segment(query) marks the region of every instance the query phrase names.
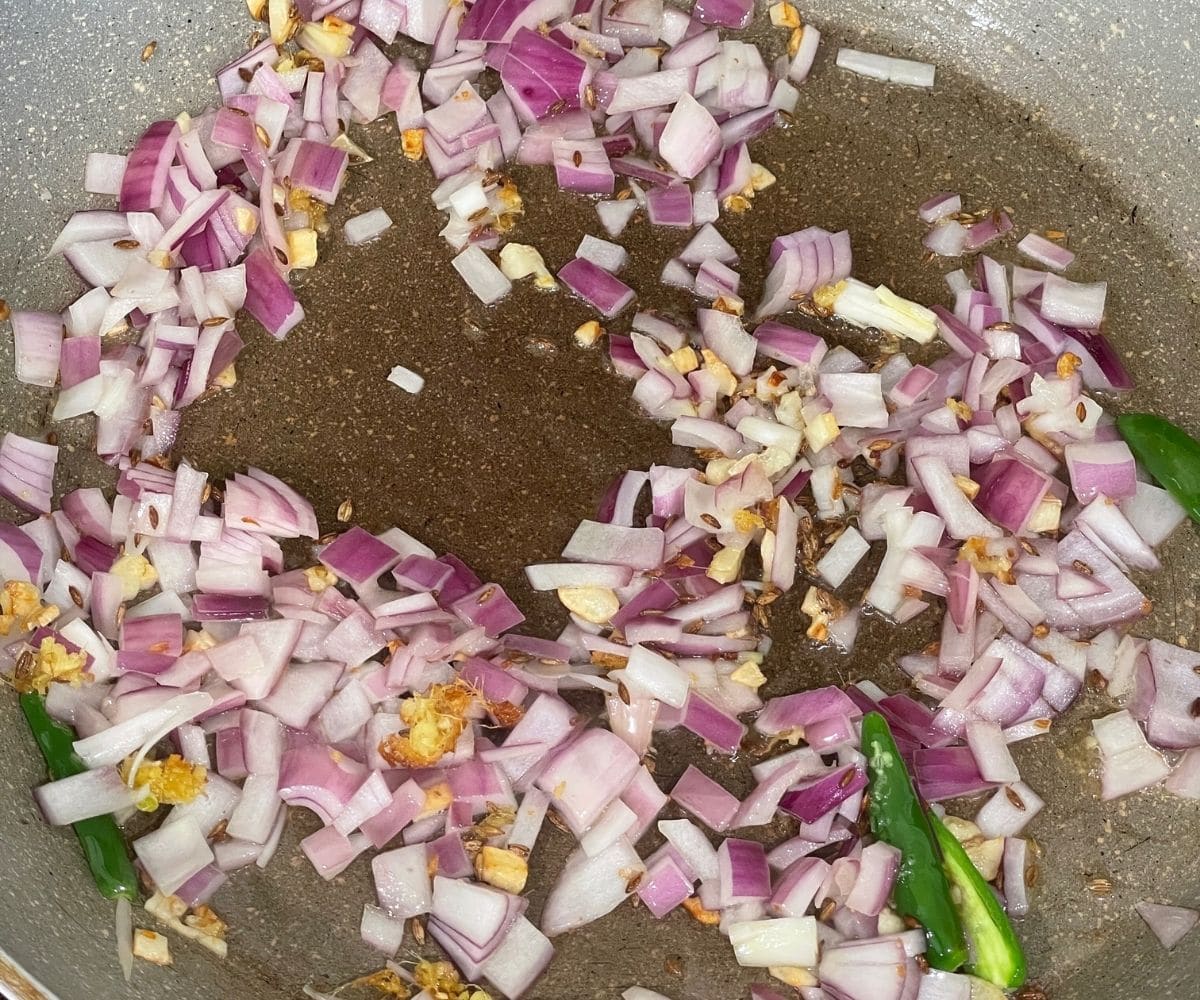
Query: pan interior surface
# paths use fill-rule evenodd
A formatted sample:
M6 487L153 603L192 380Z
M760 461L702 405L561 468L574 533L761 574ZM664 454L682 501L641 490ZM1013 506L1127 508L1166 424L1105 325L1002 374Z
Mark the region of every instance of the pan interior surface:
M1017 230L1065 229L1078 259L1071 277L1110 281L1109 330L1138 382L1136 405L1197 427L1197 290L1184 269L1195 237L1182 223L1198 208L1197 181L1178 170L1186 135L1165 121L1196 122L1196 95L1180 89L1195 63L1166 13L1068 4L1039 15L1040 5L900 2L885 9L864 3L810 5L826 39L791 126L754 143L753 155L779 178L746 215L724 215L717 226L741 253L743 282L752 303L763 279L770 237L811 225L851 230L856 274L923 302L945 302L944 265L923 263L915 206L935 190L961 191L967 209L1008 208ZM312 499L324 529L347 498L365 527L400 526L505 586L530 619L530 632L553 636L563 622L556 600L529 592L520 567L554 556L618 471L687 458L671 449L667 429L642 417L598 351L577 349L570 333L591 314L564 292L547 296L524 284L494 310L477 306L450 267L426 165L404 161L392 122L381 121L357 134L376 162L357 169L336 209L320 265L298 287L309 318L282 345L249 328L237 386L188 410L177 452L217 477L251 464L283 477ZM368 863L361 859L330 884L319 880L295 844L317 821L298 812L272 865L238 872L214 902L231 929L226 963L173 939L174 969L139 966L128 988L116 967L111 907L94 894L71 837L41 824L28 790L44 776L13 705L0 713L0 834L8 872L0 884L0 942L11 958L64 1000L89 996L146 998L295 997L306 982L326 989L379 966L356 932L363 902L373 899ZM0 51L30 56L0 86L0 159L21 195L1 204L0 292L14 308L57 308L76 292L61 262L41 259L65 216L83 205L80 180L86 151L125 149L145 121L213 100L210 71L240 49L249 28L239 4L153 3L138 10L79 0L0 19ZM1029 831L1043 851L1030 916L1020 923L1033 977L1054 1000L1193 996L1200 971L1200 934L1166 954L1132 910L1138 900L1200 904L1200 854L1194 850L1197 807L1154 790L1118 804L1100 805L1089 720L1114 709L1105 697L1086 694L1047 737L1015 747L1023 776L1049 803ZM615 997L632 984L701 1000L742 996L757 977L737 968L725 941L679 912L662 922L630 906L558 941L556 961L530 995L536 1000ZM924 618L900 630L869 621L851 658L820 653L805 641L797 591L774 606L767 695L868 676L887 688L903 685L894 660L934 638ZM591 202L555 193L547 171L514 173L529 210L514 238L537 245L552 268L570 258L582 233L602 234ZM1164 571L1145 583L1157 609L1140 633L1194 644L1200 542L1185 528L1163 550ZM635 222L620 240L633 254L627 279L644 304L689 315L696 302L660 288L657 273L688 236ZM833 68L838 44L938 61L938 86L930 93L876 84ZM12 340L0 341L0 430L42 431L47 394L12 382ZM91 452L89 426L56 427L64 451L56 487L109 483ZM536 916L571 841L547 824L535 856L530 915ZM340 220L379 205L397 222L379 241L355 249L340 239ZM664 788L701 755L692 738L669 733L659 744L656 773ZM748 764L713 760L703 766L740 793L750 787ZM425 375L426 391L412 398L384 380L395 363ZM1113 892L1100 898L1085 887L1095 876L1112 880ZM137 55L152 37L160 44L148 66ZM867 338L823 331L853 349ZM996 254L1015 260L1012 238Z

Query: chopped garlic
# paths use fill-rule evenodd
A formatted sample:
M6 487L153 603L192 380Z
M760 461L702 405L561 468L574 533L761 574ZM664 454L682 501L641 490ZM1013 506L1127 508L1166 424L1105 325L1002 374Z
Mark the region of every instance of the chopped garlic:
M349 138L345 132L341 132L328 144L347 153L349 164L353 166L374 162L374 158Z
M207 769L204 765L189 763L177 754L172 754L163 760L144 760L137 770L131 783L129 779L129 768L132 758L122 762L120 769L121 777L138 795L137 807L140 811L153 812L161 805L181 805L193 801L204 789L207 782Z
M706 572L707 577L719 583L726 584L731 583L739 578L745 550L726 547L720 550L714 555Z
M475 869L478 880L515 895L523 892L528 875L528 865L526 860L514 852L503 848L483 846L475 860Z
M1057 359L1056 366L1056 373L1060 379L1069 379L1082 364L1082 360L1075 354L1071 352L1066 352Z
M331 58L342 59L349 55L352 47L354 26L334 16L326 16L321 23L307 23L300 28L297 37L303 48L320 58ZM271 0L272 8L276 0Z
M182 647L184 652L190 652L203 651L217 646L216 638L202 628L197 630L186 630Z
M720 913L715 911L707 910L696 896L690 896L683 901L682 905L687 912L699 923L706 926L717 926L720 921Z
M840 428L832 412L825 412L815 416L804 425L804 435L810 449L814 452L818 452L836 440L840 434Z
M620 602L613 590L601 587L571 587L558 589L557 594L561 602L567 609L585 620L594 624L607 624L620 608Z
M734 529L740 533L752 533L765 527L765 523L762 517L755 512L747 509L739 509L733 513L733 521Z
M233 388L237 382L236 365L231 363L219 373L212 381L212 385L224 389Z
M576 342L580 347L592 347L606 332L597 320L588 320L578 326L573 335Z
M392 766L429 767L453 750L466 725L465 715L475 701L474 692L463 683L432 684L425 693L414 693L400 704L400 716L410 729L386 737L379 745L379 754Z
M754 192L760 192L772 186L776 183L777 179L775 175L763 165L756 163L751 163L751 169L750 184Z
M819 308L828 312L832 312L837 299L847 287L847 281L844 280L832 285L822 285L815 289L812 296L814 304Z
M177 895L165 896L156 891L145 903L145 909L160 922L183 936L200 944L221 958L227 957L228 946L223 937L215 936L204 929L183 923L181 919L187 911L187 906Z
M801 23L798 11L788 0L783 1L772 5L769 10L772 25L791 29L800 27Z
M184 923L188 926L211 938L224 940L228 929L228 924L214 912L211 908L204 904L198 904L192 913L184 917Z
M717 379L717 396L732 396L737 388L737 380L732 371L714 352L707 348L702 348L701 352L704 362L705 369Z
M801 611L813 620L806 632L807 637L818 642L826 642L829 638L829 626L842 618L848 611L847 605L827 591L813 586L808 589L801 605Z
M730 680L755 690L764 684L767 680L758 663L752 660L746 660L730 674Z
M803 967L771 966L767 970L771 976L797 989L816 987L818 982L812 970Z
M955 483L961 492L969 499L973 500L978 494L980 490L980 484L966 476L959 474L954 474L953 478Z
M267 6L267 0L246 0L247 7L251 18L257 20L261 19L264 12Z
M311 228L302 228L286 232L288 262L294 268L310 268L316 265L318 258L317 235L316 230Z
M444 811L450 806L453 796L447 782L442 781L434 784L424 789L425 793L425 799L420 811L415 818L420 820Z
M418 161L424 158L424 140L425 130L421 127L402 130L402 150L405 157L412 161Z
M458 972L451 963L443 961L434 962L426 960L418 960L412 971L413 982L429 996L457 1000L492 1000L489 994L477 987L464 985Z
M710 460L705 467L704 477L707 483L714 485L719 485L732 477L731 467L735 464L735 460L723 457Z
M294 23L292 17L292 0L268 0L268 19L271 41L278 46L286 42L294 29Z
M123 587L122 600L129 601L136 597L139 592L154 585L158 579L157 571L141 553L129 552L117 559L110 568L109 572L121 580Z
M30 649L18 656L10 680L14 689L20 693L36 692L46 694L52 682L66 683L75 688L92 679L86 670L87 654L82 651L71 652L64 645L48 635L42 638L36 651Z
M549 272L541 254L534 246L516 243L506 243L500 254L500 271L511 280L517 280L533 275L535 279L534 283L537 288L550 289L557 287L557 282Z
M1005 838L1001 837L986 839L981 836L965 842L963 846L968 856L985 881L990 882L996 878L1000 869L1004 850Z
M234 218L235 224L238 230L242 235L251 236L257 232L259 221L257 214L251 209L243 207L236 207L234 213Z
M886 935L899 934L907 930L908 926L902 917L889 907L885 906L878 916L878 935Z
M1062 511L1062 503L1059 498L1047 495L1039 504L1031 516L1027 526L1027 530L1034 533L1050 533L1058 530Z
M792 465L795 458L785 448L774 446L767 446L760 452L747 455L735 460L724 458L712 459L706 467L705 478L710 485L717 485L741 473L752 464L757 464L768 479L772 479Z
M953 834L960 844L981 836L980 828L973 822L948 813L942 819L943 824Z
M953 397L948 397L945 401L945 406L959 419L966 423L970 423L974 416L974 412L971 407L961 400Z
M1002 582L1013 583L1012 575L1013 561L1016 557L1016 551L1008 548L1002 540L994 540L979 536L972 536L965 540L959 550L958 559L966 561L973 565L980 575L996 575Z
M304 569L304 573L308 587L313 593L321 593L338 582L338 577L329 569L323 565L317 565Z
M8 636L15 627L18 631L30 631L40 626L48 624L59 616L59 608L54 605L43 605L38 588L29 582L14 580L8 580L0 590L0 635Z
M687 374L697 369L700 362L696 350L690 346L686 346L671 353L668 358L674 368L681 374Z
M170 966L172 961L166 936L150 930L138 928L134 930L133 941L133 953L135 957L159 966Z
M775 417L779 422L798 430L804 430L805 423L802 411L804 404L804 397L796 390L792 390L781 396L775 404Z

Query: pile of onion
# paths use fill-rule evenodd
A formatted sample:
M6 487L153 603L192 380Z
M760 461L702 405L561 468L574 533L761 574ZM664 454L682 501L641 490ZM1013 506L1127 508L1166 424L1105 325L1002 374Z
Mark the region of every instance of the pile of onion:
M143 805L136 774L162 741L205 775L203 790L132 844L146 880L187 908L208 902L242 868L271 862L292 806L310 810L323 824L300 847L321 879L369 859L377 895L363 905L362 939L391 960L415 917L463 975L517 999L551 962L554 936L583 927L634 896L659 920L682 908L729 939L736 962L777 976L811 1000L877 1000L970 995L968 977L923 970L924 931L906 928L888 905L899 857L865 830L858 721L867 710L884 713L927 801L985 796L971 828L1012 915L1027 913L1025 828L1046 804L1020 777L1010 745L1048 733L1092 676L1124 707L1094 723L1105 799L1163 782L1180 796L1200 797L1199 655L1128 631L1152 610L1132 574L1159 568L1154 549L1185 519L1181 507L1142 476L1095 394L1127 391L1133 383L1101 331L1107 288L1062 277L1073 256L1037 233L1018 246L1049 273L977 255L974 270L948 276L954 307L924 306L853 274L852 235L810 228L775 239L763 295L749 312L740 290L739 253L712 224L774 180L752 162L746 143L793 107L820 35L806 26L770 72L758 48L717 32L749 23L749 4L698 3L692 16L650 0L565 5L552 0L480 0L469 8L422 0L300 4L300 27L260 3L273 36L220 71L221 107L150 126L128 156L89 157L86 189L118 197L115 210L76 213L54 244L92 288L63 313L13 313L19 380L56 390L55 420L95 414L97 452L120 472L115 496L78 488L52 503L57 447L10 433L0 441L0 492L37 518L19 527L0 523L0 578L25 604L6 613L0 664L6 674L74 665L46 687L50 714L75 728L86 773L36 790L43 816L55 826ZM605 196L598 215L614 238L642 206L651 224L696 228L662 274L705 302L693 318L638 311L607 339L612 368L634 381L633 398L701 463L623 472L553 562L525 568L533 588L557 593L570 619L554 641L517 632L525 618L501 588L397 528L322 536L310 503L270 473L253 468L214 488L205 473L169 458L183 407L232 380L241 309L281 340L305 315L286 278L311 264L350 165L365 160L345 126L396 113L406 151L430 159L457 271L485 303L504 297L515 276L555 284L539 255L511 243L492 260L520 213L520 195L499 169L508 161L551 165L564 189ZM869 680L760 699L769 667L771 609L777 600L801 600L813 643L849 653L864 609L898 625L943 612L939 643L899 659L915 691L890 695ZM625 249L588 236L556 278L614 323L636 296L620 278ZM920 207L930 251L955 257L1001 240L1013 225L1004 213L963 216L958 196L943 193ZM549 811L578 841L539 915L527 913L526 877ZM662 790L648 764L657 731L687 730L711 760ZM780 318L796 309L834 333L839 323L887 334L868 358ZM846 66L908 83L932 78L903 61L848 55ZM739 800L720 781L727 759L752 750L754 790ZM433 47L426 72L380 51L401 32ZM1172 944L1196 921L1149 903L1140 912ZM378 210L347 222L347 239L365 243L391 225ZM312 560L285 566L282 541L310 539ZM588 698L604 701L602 724L588 724ZM398 367L397 384L419 391L421 377ZM497 70L501 89L482 97L488 70ZM782 817L789 835L763 844Z

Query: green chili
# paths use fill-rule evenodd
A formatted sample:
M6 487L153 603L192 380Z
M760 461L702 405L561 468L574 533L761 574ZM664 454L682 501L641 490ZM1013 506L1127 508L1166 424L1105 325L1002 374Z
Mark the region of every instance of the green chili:
M99 891L108 899L124 898L135 902L138 894L138 877L127 851L122 833L111 815L103 815L75 822L73 827ZM58 723L48 715L43 697L36 693L26 693L19 696L20 706L44 758L51 780L58 780L81 772L87 768L73 750L75 735L71 729Z
M900 915L911 917L924 926L928 942L926 958L932 967L951 972L967 961L967 950L963 929L952 899L941 857L923 807L885 719L873 711L865 716L862 723L862 746L869 769L869 819L874 836L900 850L901 859L893 890L894 906Z
M931 810L928 818L943 857L944 870L955 892L955 898L970 946L972 957L967 971L1004 989L1018 989L1026 979L1027 965L1021 944L1003 907L958 840Z
M1136 457L1157 482L1183 506L1194 521L1200 524L1200 442L1166 419L1151 414L1133 413L1117 417L1117 428Z

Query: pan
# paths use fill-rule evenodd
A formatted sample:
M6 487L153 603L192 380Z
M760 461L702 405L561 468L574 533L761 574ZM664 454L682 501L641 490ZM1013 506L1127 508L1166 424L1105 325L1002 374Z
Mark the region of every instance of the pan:
M1189 270L1200 243L1193 220L1200 202L1194 147L1200 116L1193 15L1187 5L1011 0L810 0L802 12L827 38L791 126L758 141L756 155L780 180L751 212L722 221L726 237L744 252L744 281L758 288L770 237L811 224L852 231L857 270L923 301L941 301L941 269L922 264L914 206L936 189L963 190L974 204L1008 207L1021 227L1066 229L1088 275L1110 279L1110 331L1138 381L1139 405L1196 427L1200 293ZM323 526L347 499L368 529L398 524L438 549L457 551L510 591L539 634L554 634L562 610L525 586L520 566L553 556L617 471L687 457L672 453L665 431L637 414L624 383L570 337L587 312L578 302L521 289L495 311L470 301L448 264L425 168L403 160L392 124L377 122L359 140L376 161L354 172L339 217L383 205L397 225L377 243L355 249L334 238L298 290L310 317L282 345L251 332L236 387L189 409L176 452L219 477L250 464L268 469L311 497ZM0 988L19 998L294 998L306 982L331 987L378 964L354 933L370 876L361 863L328 884L314 878L295 843L313 828L294 817L276 863L239 875L218 906L232 928L227 962L180 944L172 970L140 966L128 987L116 966L110 906L95 896L72 840L41 825L28 790L44 777L12 703L0 709ZM203 108L214 98L211 71L244 47L249 24L236 0L72 0L51 4L0 0L0 158L7 195L0 204L0 293L17 309L66 304L79 290L60 260L43 259L66 214L79 207L85 153L126 150L147 120ZM1029 830L1044 852L1031 915L1020 924L1035 983L1055 1000L1194 997L1200 973L1200 935L1164 953L1132 910L1139 899L1200 904L1196 805L1147 792L1128 807L1099 804L1088 721L1112 707L1094 693L1080 700L1049 738L1016 748L1023 775L1051 804ZM613 997L635 983L681 998L744 997L747 978L701 926L625 908L559 941L557 960L532 993L539 1000ZM795 599L776 612L768 694L870 676L884 686L900 683L894 657L920 648L931 636L868 625L852 657L813 657ZM1194 644L1200 545L1193 531L1177 532L1149 592L1157 608L1144 633ZM580 233L597 230L591 205L550 191L543 176L518 176L529 210L521 231L551 262L569 259ZM884 86L835 70L832 55L841 44L936 62L939 81L931 93ZM0 339L0 428L37 436L48 428L46 394L13 381L11 338ZM92 457L87 426L62 426L56 489L111 484L111 473ZM679 239L645 226L633 241L632 286L649 291ZM666 739L659 749L658 778L667 788L696 752L682 740ZM414 398L384 381L394 363L423 372L428 388ZM568 839L552 830L543 868L560 865ZM537 913L550 880L534 871L530 913ZM1097 877L1112 881L1106 896L1086 888Z

